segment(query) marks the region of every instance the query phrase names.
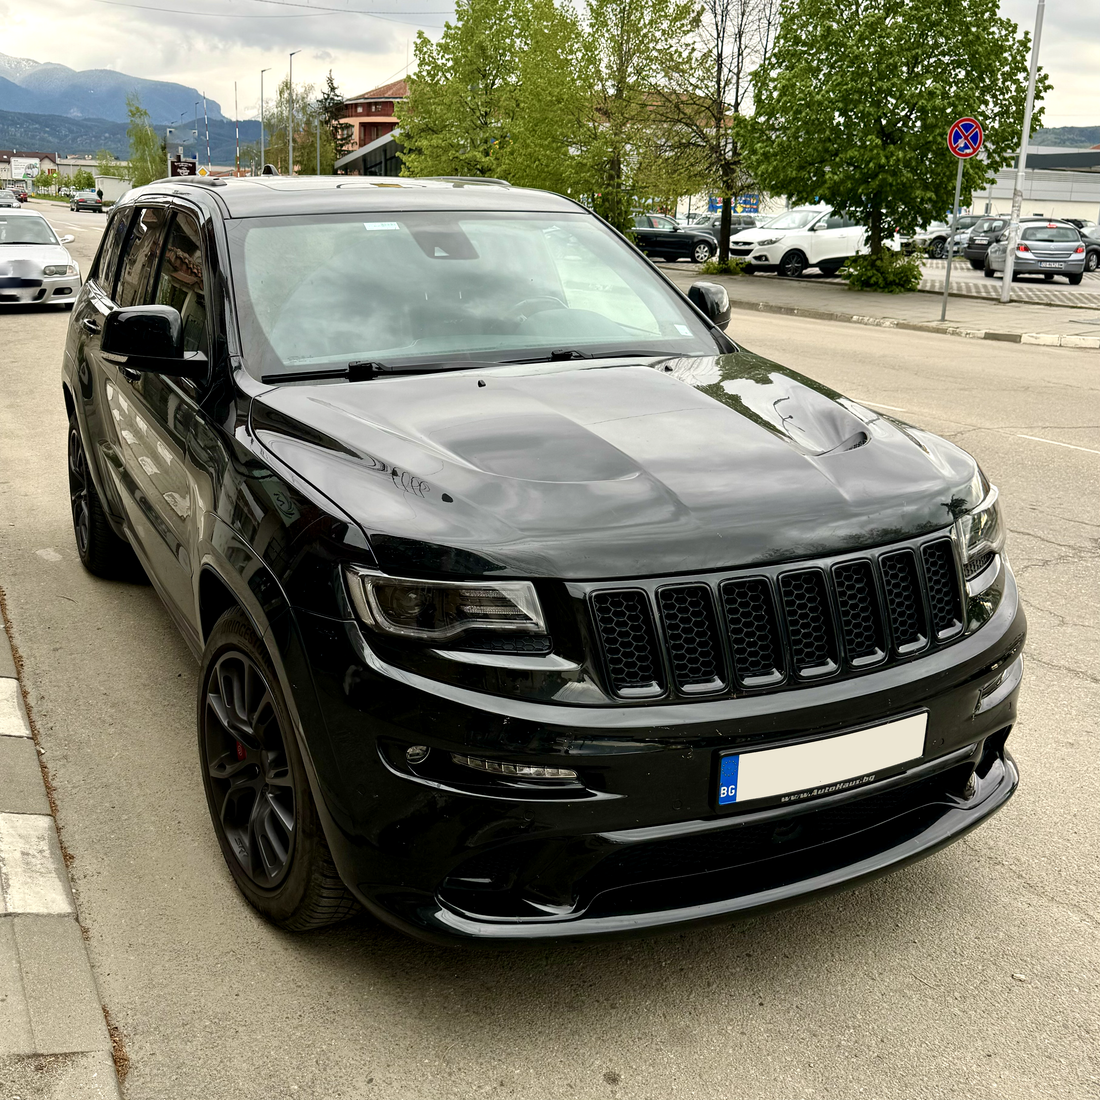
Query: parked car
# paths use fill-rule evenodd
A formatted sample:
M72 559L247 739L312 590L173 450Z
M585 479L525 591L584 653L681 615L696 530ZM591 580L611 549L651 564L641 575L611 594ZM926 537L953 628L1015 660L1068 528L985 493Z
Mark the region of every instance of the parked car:
M13 208L18 209L20 204L16 195L12 190L5 189L0 191L0 207Z
M1014 258L1013 278L1026 274L1042 274L1047 281L1052 281L1055 275L1064 276L1071 285L1080 285L1086 263L1086 247L1079 230L1068 222L1051 221L1041 223L1030 222L1022 226ZM1008 244L1003 233L987 250L984 267L984 276L992 278L997 271L1004 272Z
M991 243L1004 238L1009 228L1009 217L1005 215L989 215L984 217L972 227L964 252L965 256L975 270L984 269L986 253ZM1045 223L1050 219L1040 216L1021 216L1020 225L1034 223Z
M734 234L730 243L730 256L745 260L747 273L774 271L784 277L800 277L807 269L815 267L824 274L836 274L847 259L862 250L866 230L847 217L833 213L830 208L813 206L795 208L770 220L766 225Z
M88 210L102 213L103 207L102 201L96 191L92 191L78 191L71 195L69 207L71 211L78 212L82 210Z
M946 222L934 222L927 228L918 232L912 239L912 248L936 259L946 258L948 240L951 234L951 224ZM957 224L955 254L963 250L960 246L960 235L967 234L985 215L960 215Z
M756 215L739 213L731 213L731 234L755 227L761 223ZM714 214L703 214L693 224L694 228L710 230L716 238L721 229L721 212Z
M680 226L675 220L666 215L642 213L634 215L634 235L637 245L646 255L663 260L676 260L686 258L702 264L717 252L716 240L710 233L696 228Z
M75 239L71 234L58 238L45 218L35 211L20 209L17 204L14 210L6 208L0 212L0 305L59 304L71 309L81 286L79 266L64 247Z
M1100 227L1094 225L1082 230L1082 240L1086 247L1085 272L1090 273L1095 272L1100 266Z
M1097 222L1091 219L1073 218L1065 218L1060 220L1062 220L1070 223L1083 232L1087 232L1097 227Z
M722 286L698 281L685 296L588 210L562 196L482 182L389 178L383 186L270 178L150 183L115 205L70 326L63 362L72 515L79 558L92 573L118 575L135 555L199 660L197 754L215 834L235 883L260 914L290 930L341 919L360 903L393 926L434 941L516 941L629 933L730 918L865 881L936 851L981 823L1011 797L1019 777L1005 743L1014 723L1026 625L1008 559L997 491L960 446L906 426L745 349L725 332L730 306ZM120 668L108 691L156 690ZM979 842L958 870L982 858Z
M18 186L13 190L19 203L26 203L28 200L28 193L26 188L22 186Z

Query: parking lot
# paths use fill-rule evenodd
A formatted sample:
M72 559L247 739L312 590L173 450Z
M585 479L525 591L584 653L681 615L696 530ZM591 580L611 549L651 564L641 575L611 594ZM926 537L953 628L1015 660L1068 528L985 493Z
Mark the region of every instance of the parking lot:
M1100 358L1096 351L1020 346L761 314L735 313L729 332L746 345L903 420L945 435L971 450L1002 492L1011 533L1008 549L1031 621L1019 723L1009 742L1023 773L1020 792L992 822L932 858L863 888L751 921L644 940L477 953L424 946L362 918L318 934L293 936L264 924L235 891L210 827L194 743L195 663L151 588L96 580L81 569L73 542L66 487L65 420L59 372L68 311L36 307L0 312L0 577L58 807L58 818L98 987L131 1061L123 1092L129 1100L470 1097L785 1100L821 1097L891 1100L1100 1097L1100 882L1096 873L1100 688ZM57 231L78 236L71 250L86 272L106 219L41 204Z

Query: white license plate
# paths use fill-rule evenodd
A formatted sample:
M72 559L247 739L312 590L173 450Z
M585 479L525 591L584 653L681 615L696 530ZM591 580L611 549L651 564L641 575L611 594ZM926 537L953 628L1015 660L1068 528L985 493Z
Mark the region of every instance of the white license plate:
M739 753L729 753L721 755L718 782L718 805L724 805L767 799L783 802L797 802L866 785L904 764L917 760L923 755L928 714L922 713L849 733L784 747Z
M1062 262L1046 262L1040 261L1039 268L1057 269L1061 270L1064 266Z

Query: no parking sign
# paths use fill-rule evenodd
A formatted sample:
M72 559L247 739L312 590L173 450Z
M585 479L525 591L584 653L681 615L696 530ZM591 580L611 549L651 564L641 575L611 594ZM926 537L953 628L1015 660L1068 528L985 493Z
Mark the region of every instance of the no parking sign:
M976 155L982 147L984 136L981 124L969 116L956 121L949 129L948 141L952 154L961 159L968 159Z

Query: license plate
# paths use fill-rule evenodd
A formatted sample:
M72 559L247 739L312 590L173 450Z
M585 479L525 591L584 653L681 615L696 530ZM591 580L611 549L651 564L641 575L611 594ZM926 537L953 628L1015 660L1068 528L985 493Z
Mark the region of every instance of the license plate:
M717 803L722 806L768 799L783 803L792 803L836 793L869 784L902 765L918 759L923 755L928 714L921 713L845 734L785 747L720 755Z
M1060 262L1042 262L1038 263L1040 268L1053 269L1062 269L1064 265Z
M978 244L983 244L988 243L988 238L982 237L975 237L971 239L971 243Z

